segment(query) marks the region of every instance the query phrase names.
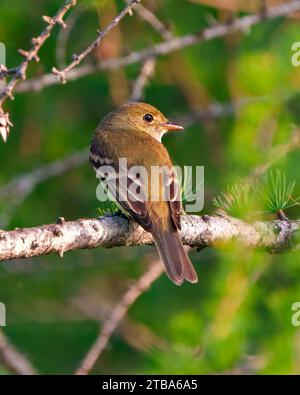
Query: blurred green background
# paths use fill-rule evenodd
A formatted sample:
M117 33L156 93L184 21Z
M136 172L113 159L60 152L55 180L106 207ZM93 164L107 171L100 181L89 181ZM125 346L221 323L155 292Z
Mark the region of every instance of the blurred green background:
M163 275L138 299L112 337L107 348L96 365L93 373L132 373L183 374L244 372L281 374L300 373L300 328L291 326L292 304L300 300L300 256L295 252L277 256L232 245L222 250L207 249L200 252L192 251L191 256L199 276L199 284L176 287ZM291 45L300 38L299 17L265 21L248 31L196 45L158 59L154 75L145 89L143 100L157 107L172 119L180 119L207 108L215 103L226 104L250 98L249 103L218 117L193 120L182 134L173 134L163 139L176 164L205 166L205 215L214 213L213 197L225 191L228 185L242 180L274 156L274 148L291 140L293 131L300 121L300 68L293 67ZM105 319L126 290L146 269L156 253L152 247L101 249L78 251L65 254L63 259L53 255L20 261L2 262L0 266L0 300L7 306L7 325L3 330L9 339L33 364L41 374L72 374L95 339ZM111 72L100 72L64 85L56 85L37 92L16 94L15 101L7 104L14 126L6 144L0 143L0 183L2 187L15 177L88 146L94 129L105 114L129 99L132 87L142 66L138 64ZM97 216L96 178L87 161L83 165L39 184L15 210L9 199L2 200L0 208L8 229L52 223L61 215L67 220ZM82 0L77 10L70 13L69 22L76 22L68 37L65 54L56 54L62 33L57 28L40 52L41 63L29 66L28 77L41 75L83 48L94 38L96 28L103 27L125 6L122 0ZM42 15L54 15L62 0L2 0L0 4L0 40L6 44L8 67L19 64L18 48L28 49L31 37L35 37L43 28ZM143 0L175 35L194 33L210 25L213 18L220 22L243 15L246 10L225 10L214 7L214 2L179 0ZM127 16L90 58L92 62L123 55L161 41L160 35L135 13L132 17ZM291 181L296 180L295 196L300 193L299 164L299 151L295 149L275 162L273 167L281 169ZM295 207L286 213L292 218L299 218L299 209ZM5 366L0 364L0 373L7 373Z

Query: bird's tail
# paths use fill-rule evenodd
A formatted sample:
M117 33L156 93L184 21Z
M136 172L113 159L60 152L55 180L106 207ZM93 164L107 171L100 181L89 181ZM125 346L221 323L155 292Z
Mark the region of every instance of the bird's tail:
M161 231L154 236L155 242L157 248L161 258L164 264L166 272L169 278L177 285L181 285L184 280L194 283L198 282L198 278L194 268L185 250L177 232L175 231Z

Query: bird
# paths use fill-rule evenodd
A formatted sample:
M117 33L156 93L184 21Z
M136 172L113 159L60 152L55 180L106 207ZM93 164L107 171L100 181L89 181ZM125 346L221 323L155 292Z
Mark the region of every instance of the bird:
M169 131L183 130L183 127L170 122L161 112L150 104L138 102L122 105L104 117L96 129L91 142L89 158L91 167L99 174L108 191L116 200L117 204L125 215L135 221L143 228L151 234L165 268L166 274L174 284L180 285L186 280L191 283L198 282L197 274L183 246L179 233L181 226L180 218L182 213L181 193L172 162L167 150L161 141L163 135ZM151 176L151 183L147 182L144 174L140 170L135 174L124 172L120 162L125 159L128 170L137 167L145 170L147 177L153 168L157 167L166 169L165 173ZM153 192L149 186L155 180L154 197ZM169 195L164 192L168 191Z

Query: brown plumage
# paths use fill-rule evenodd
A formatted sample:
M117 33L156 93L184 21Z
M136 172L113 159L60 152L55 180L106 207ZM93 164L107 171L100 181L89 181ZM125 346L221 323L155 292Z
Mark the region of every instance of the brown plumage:
M184 249L178 233L180 229L180 216L182 209L179 188L176 181L172 163L167 151L160 141L163 134L169 130L183 129L177 125L170 124L162 113L155 108L145 103L134 103L124 105L107 115L102 121L96 130L90 147L90 163L95 170L102 171L103 166L110 166L115 170L117 175L115 184L106 174L101 174L101 178L106 182L110 191L115 193L118 202L126 213L130 216L146 230L151 233L165 267L167 275L175 284L180 285L185 279L193 283L198 281L196 273ZM134 166L143 166L148 176L148 187L143 174L139 174L139 178L132 178L128 174L125 181L122 177L122 170L119 166L119 158L126 158L128 171ZM151 182L157 180L157 175L151 177L153 166L165 167L165 176L159 176L159 181L154 192L151 188ZM142 193L142 197L136 199L136 195L130 192L132 189ZM163 195L169 185L169 196L168 200L163 199Z

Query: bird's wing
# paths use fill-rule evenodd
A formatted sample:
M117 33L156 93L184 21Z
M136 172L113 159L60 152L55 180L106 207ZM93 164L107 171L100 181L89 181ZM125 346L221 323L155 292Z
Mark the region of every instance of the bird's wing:
M149 209L152 202L147 200L147 193L144 189L146 183L142 180L133 176L132 174L128 173L122 176L122 172L116 165L114 168L115 174L111 177L102 178L102 179L110 191L119 203L131 217L137 221L143 228L149 232L153 232L155 229L155 221L152 221ZM180 218L182 210L181 195L180 188L175 175L171 170L169 178L165 182L164 187L169 187L169 196L168 201L171 217L176 229L180 230L181 228Z
M97 172L97 176L101 181L103 189L108 189L111 197L116 200L123 209L146 230L149 232L153 232L155 228L155 225L151 219L149 213L149 203L146 198L143 188L144 182L131 175L133 174L123 172L119 165L120 164L113 163L105 164L104 160L101 164L90 161Z
M153 214L149 212L152 203L147 199L148 191L142 178L135 177L130 171L124 171L120 167L120 163L114 150L113 146L107 146L104 140L95 139L92 143L90 153L90 162L93 168L98 172L98 176L105 184L113 196L130 216L140 224L143 228L149 232L155 231L155 222L151 218ZM176 175L166 150L161 144L155 141L155 145L152 145L152 149L156 149L156 163L166 167L169 171L162 176L163 188L169 188L169 192L168 203L172 220L176 228L180 230L180 216L182 209L180 194L180 188L176 179ZM139 151L138 142L142 145L146 145L149 138L153 142L151 136L139 136L139 139L135 139L136 151ZM109 175L105 174L99 175L99 168L106 170L107 167L113 170ZM124 151L123 157L128 157L128 153ZM119 139L122 139L122 134L119 133ZM132 167L128 162L128 170ZM123 147L129 147L124 142ZM135 158L134 162L138 162Z

